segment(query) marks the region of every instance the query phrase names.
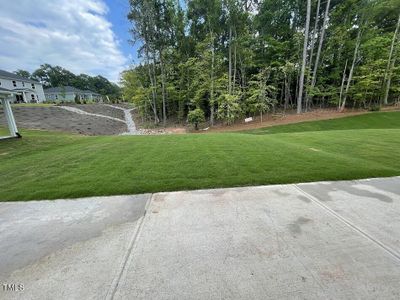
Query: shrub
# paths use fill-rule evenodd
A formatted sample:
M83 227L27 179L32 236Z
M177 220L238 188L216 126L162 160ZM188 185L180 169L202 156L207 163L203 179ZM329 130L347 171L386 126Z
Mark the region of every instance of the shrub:
M197 130L198 130L198 124L205 121L205 118L204 111L199 108L196 108L188 113L188 122L193 125L194 125L196 131Z
M372 105L369 109L369 111L373 111L372 112L376 111L380 111L381 109L382 108L378 105Z
M80 104L81 102L80 103L80 98L76 95L74 100L76 104Z

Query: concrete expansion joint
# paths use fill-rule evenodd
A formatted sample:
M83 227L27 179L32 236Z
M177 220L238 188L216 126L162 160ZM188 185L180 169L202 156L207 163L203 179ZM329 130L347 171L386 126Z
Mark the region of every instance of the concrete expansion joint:
M381 248L396 260L400 264L400 254L398 253L390 247L386 245L382 242L372 236L353 223L336 212L323 203L318 199L305 191L300 187L296 184L293 184L294 187L305 196L310 200L321 208L326 211L341 222L360 234L364 237L372 242Z
M149 208L153 199L154 193L152 193L146 202L146 203L143 215L137 225L132 235L132 237L125 255L120 266L119 271L113 281L108 292L105 299L110 300L114 299L114 297L118 289L119 284L125 273L128 265L132 259L132 256L135 245L141 231Z

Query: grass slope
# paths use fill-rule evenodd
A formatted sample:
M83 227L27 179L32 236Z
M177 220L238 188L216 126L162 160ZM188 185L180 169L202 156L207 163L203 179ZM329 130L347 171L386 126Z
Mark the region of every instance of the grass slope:
M49 199L104 195L127 194L207 188L330 180L349 179L400 175L400 115L391 113L367 114L370 126L375 126L380 129L347 130L332 130L333 127L343 129L350 123L359 128L365 125L365 119L358 117L329 121L323 125L319 122L314 122L316 131L324 127L326 131L288 133L267 135L231 133L218 134L154 136L123 136L93 137L37 131L22 131L23 139L0 141L0 201L17 200ZM384 129L386 117L392 120L388 125L389 129ZM306 128L311 130L312 123L308 123ZM335 122L344 122L343 127ZM361 120L364 125L357 124ZM327 125L334 121L335 125Z
M400 112L388 112L386 113L369 113L361 115L336 119L316 121L306 122L268 127L243 132L243 133L258 134L265 134L288 133L298 132L319 131L344 130L357 129L385 129L394 128L392 129L400 128Z

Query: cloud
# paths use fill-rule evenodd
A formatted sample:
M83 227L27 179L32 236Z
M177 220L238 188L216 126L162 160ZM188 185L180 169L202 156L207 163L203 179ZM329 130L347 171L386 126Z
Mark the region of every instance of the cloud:
M33 71L44 63L61 66L75 73L86 73L92 75L101 75L113 81L118 81L119 73L125 68L128 61L119 48L119 42L112 29L112 25L106 18L108 8L103 0L19 0L15 1L0 1L0 69L11 71L22 69Z

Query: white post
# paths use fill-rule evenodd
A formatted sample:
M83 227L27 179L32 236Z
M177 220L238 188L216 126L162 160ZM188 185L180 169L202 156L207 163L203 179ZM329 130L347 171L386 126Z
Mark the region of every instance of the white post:
M23 96L23 101L26 103L28 103L26 96L26 93L24 92L22 92Z
M13 137L17 137L18 135L18 131L14 117L12 112L10 103L8 99L2 99L4 111L8 125L10 131L10 135Z

